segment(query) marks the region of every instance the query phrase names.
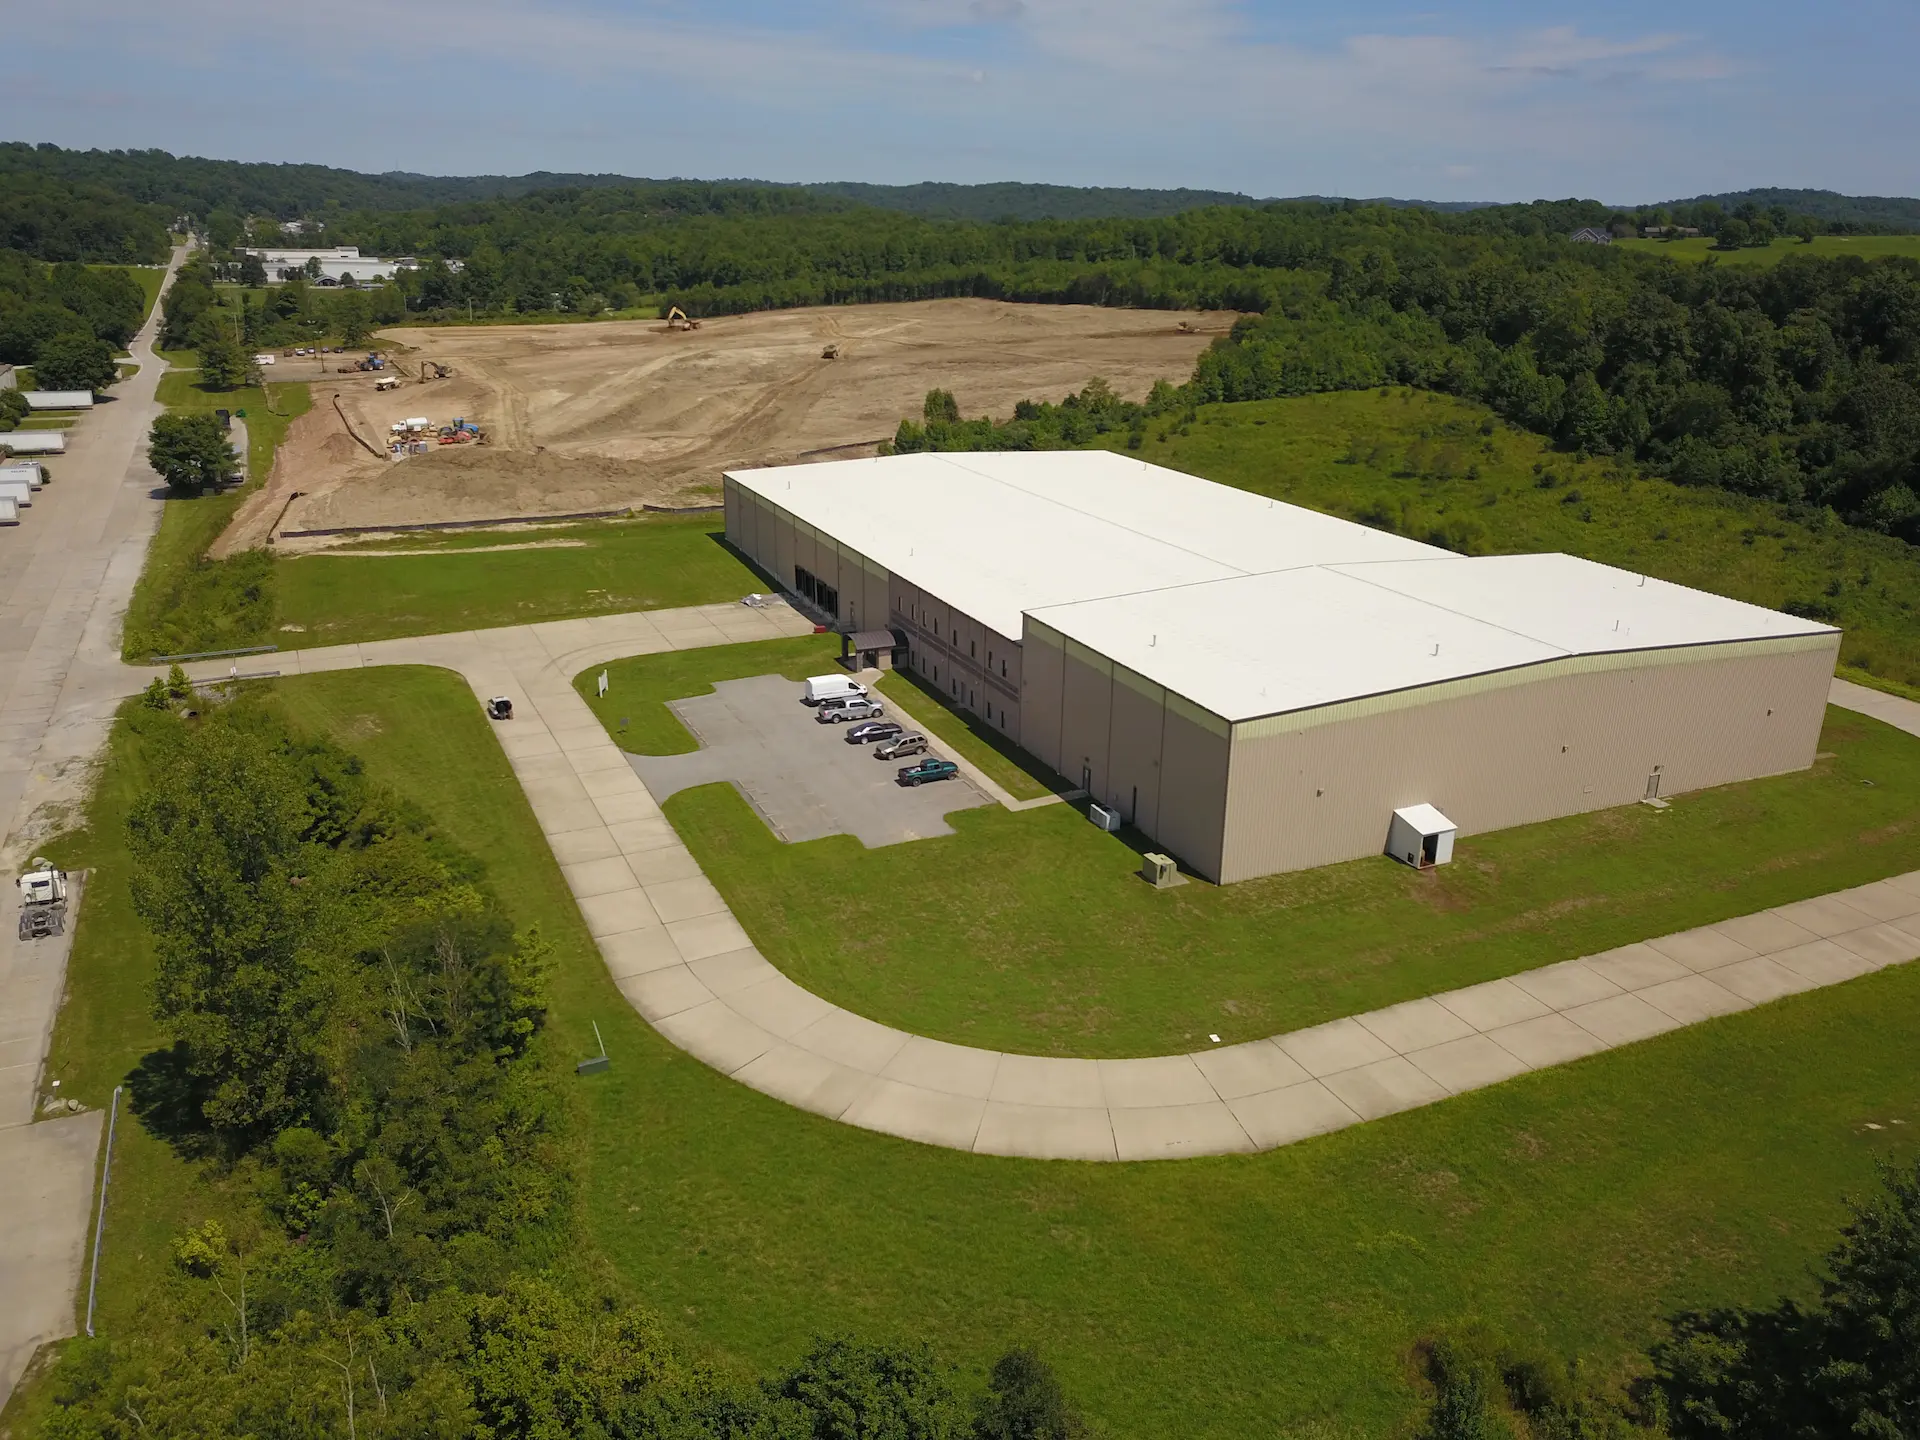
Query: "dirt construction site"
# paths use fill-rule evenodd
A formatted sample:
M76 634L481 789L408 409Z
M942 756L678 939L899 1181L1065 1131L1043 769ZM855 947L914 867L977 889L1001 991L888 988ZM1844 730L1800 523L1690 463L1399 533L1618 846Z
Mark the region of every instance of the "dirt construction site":
M1127 398L1142 398L1155 379L1183 382L1201 350L1229 329L1236 316L960 300L789 310L708 319L690 331L648 321L548 325L391 329L378 338L391 360L387 372L326 375L312 381L312 409L292 425L267 486L248 500L213 552L217 555L265 543L282 532L590 512L646 504L697 504L713 498L723 468L867 455L907 417L918 418L928 389L950 389L965 415L1006 417L1020 398L1059 399L1099 375ZM396 462L387 451L395 424L428 417L427 441ZM483 439L440 445L437 430L458 418L477 426Z

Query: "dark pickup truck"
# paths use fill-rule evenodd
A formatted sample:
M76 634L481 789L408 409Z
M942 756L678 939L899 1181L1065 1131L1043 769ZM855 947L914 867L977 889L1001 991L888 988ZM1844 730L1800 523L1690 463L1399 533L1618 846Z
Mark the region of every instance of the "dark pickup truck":
M936 757L930 757L913 765L900 768L896 777L899 784L910 787L933 781L944 780L958 774L958 767L954 762Z

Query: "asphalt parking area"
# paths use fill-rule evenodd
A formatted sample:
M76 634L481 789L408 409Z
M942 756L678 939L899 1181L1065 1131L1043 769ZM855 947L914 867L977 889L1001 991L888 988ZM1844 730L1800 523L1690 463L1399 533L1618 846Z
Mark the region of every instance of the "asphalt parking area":
M700 751L674 756L628 755L630 764L658 803L681 790L722 781L734 783L777 836L786 842L798 842L850 833L870 848L954 833L945 818L951 812L993 803L964 774L910 789L895 782L896 770L911 761L884 762L875 758L872 746L845 743L847 724L819 725L811 708L800 704L802 684L777 676L720 682L712 694L669 703L670 707L701 743Z

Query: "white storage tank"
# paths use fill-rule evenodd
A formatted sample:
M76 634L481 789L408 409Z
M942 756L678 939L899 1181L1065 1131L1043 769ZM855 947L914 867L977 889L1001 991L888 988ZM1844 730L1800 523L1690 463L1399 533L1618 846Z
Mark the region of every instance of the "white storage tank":
M1451 860L1457 828L1449 818L1430 804L1418 804L1394 810L1390 826L1387 853L1397 860L1419 870L1447 863Z

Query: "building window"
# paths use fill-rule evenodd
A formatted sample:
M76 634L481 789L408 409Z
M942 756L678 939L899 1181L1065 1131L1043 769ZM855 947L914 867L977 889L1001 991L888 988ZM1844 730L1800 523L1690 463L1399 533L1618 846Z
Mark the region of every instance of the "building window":
M1007 675L1007 665L1004 659L1001 662L1001 673L1004 679Z
M970 658L977 659L977 641L970 640L969 650L970 652Z
M937 663L933 666L932 677L937 683L939 676L939 671Z

